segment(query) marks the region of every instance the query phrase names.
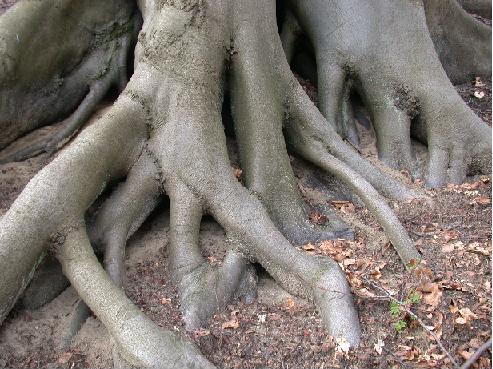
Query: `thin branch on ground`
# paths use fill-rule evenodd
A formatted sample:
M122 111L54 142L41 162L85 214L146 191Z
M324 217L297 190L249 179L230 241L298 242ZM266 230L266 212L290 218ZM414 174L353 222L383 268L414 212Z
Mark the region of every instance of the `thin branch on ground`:
M361 276L361 279L373 287L384 293L387 298L395 302L408 314L421 325L423 329L425 329L430 336L435 340L437 344L445 355L449 358L455 369L459 369L459 365L450 353L443 345L440 339L433 331L429 329L419 316L418 316L413 312L401 301L392 296L387 290L363 276Z
M478 349L460 368L461 369L469 369L479 358L485 351L491 347L492 343L492 339L491 338L480 347Z

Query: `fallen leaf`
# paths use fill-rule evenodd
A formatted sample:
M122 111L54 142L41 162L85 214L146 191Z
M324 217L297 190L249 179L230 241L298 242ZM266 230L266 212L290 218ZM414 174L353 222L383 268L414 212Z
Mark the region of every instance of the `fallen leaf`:
M313 224L319 225L323 225L327 223L328 219L326 216L318 212L313 212L309 214L309 221Z
M473 200L476 204L483 205L489 205L491 203L491 199L488 197L484 196L480 196L473 199Z
M472 252L478 253L485 256L490 256L491 252L491 245L489 245L485 247L480 246L480 243L476 242L470 243L472 244L467 245L466 250Z
M295 303L293 299L292 298L288 298L286 301L285 305L287 309L292 309L295 305Z
M454 251L454 244L446 244L442 246L441 251L444 253L449 253Z
M237 329L239 326L239 322L237 318L234 318L222 324L222 329Z
M464 351L460 351L459 354L464 360L468 360L472 355L473 353L463 350Z
M440 302L442 295L442 291L437 283L428 282L430 283L425 283L420 286L415 290L422 292L423 296L423 300L429 307L426 311L433 311L437 307Z
M61 364L65 364L68 363L71 358L73 354L70 352L65 352L58 358L57 363Z
M197 330L193 333L196 338L198 337L202 337L207 336L210 334L210 330L207 330L202 328Z
M376 295L370 291L366 288L360 288L362 289L357 289L355 290L355 294L363 298L368 298L370 299L375 297Z
M233 170L234 176L238 179L236 180L240 180L242 175L242 169L234 167L233 166Z
M449 241L458 239L460 235L458 231L454 230L448 230L443 233L443 237L444 241L448 243Z
M356 260L351 258L349 259L344 259L342 262L344 266L347 266L356 264Z
M345 353L346 354L348 353L350 348L350 344L345 337L339 337L337 338L336 339L336 351Z
M486 94L482 91L475 91L474 94L475 97L479 99L482 99L485 95Z
M483 87L486 85L481 81L480 77L475 77L474 86L477 87Z
M380 355L382 354L382 350L385 345L383 340L379 339L378 339L376 343L374 344L374 348L376 352Z
M171 304L171 298L162 298L160 302L163 305L167 305Z
M314 245L313 245L310 243L302 246L303 250L308 251L314 251L315 249Z
M465 307L458 310L459 313L464 319L466 323L471 321L471 320L479 318L478 317L478 316L472 312L469 308Z
M355 208L354 204L348 201L342 200L332 200L331 202L333 206L340 210L344 213L349 214L354 213L355 209Z
M480 186L480 182L474 182L472 183L464 183L459 186L461 188L465 190L475 190L479 188Z

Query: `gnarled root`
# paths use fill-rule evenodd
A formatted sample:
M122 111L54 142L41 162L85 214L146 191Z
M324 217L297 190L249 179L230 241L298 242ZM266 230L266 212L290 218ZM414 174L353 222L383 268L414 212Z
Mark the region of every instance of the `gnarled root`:
M213 368L193 346L174 334L160 329L127 299L122 289L124 249L128 236L140 226L165 192L170 196L170 271L178 286L185 321L188 329L196 329L246 286L253 287L255 280L250 262L258 262L288 291L312 300L319 309L329 334L357 346L360 339L360 326L346 277L336 262L328 258L312 256L294 247L288 240L299 241L310 231L324 234L324 230L308 227L290 167L284 135L295 152L339 178L361 198L383 226L404 264L413 264L420 257L402 226L377 190L394 199L410 199L418 195L359 157L337 134L335 116L330 116L331 124L318 112L290 71L275 26L275 1L253 1L196 1L186 2L140 2L144 24L136 52L136 71L111 110L84 131L31 181L0 222L0 269L5 274L0 283L0 312L3 319L25 286L50 240L66 275L83 300L109 330L124 363L138 367ZM356 87L366 92L366 99L377 104L373 111L382 156L401 166L412 165L412 157L408 155L410 119L415 107L410 93L417 95L430 149L430 167L434 169L437 149L452 149L437 141L451 117L470 118L470 113L459 106L455 112L448 104L457 102L454 97L446 97L446 111L439 110L438 100L429 101L423 87L413 84L408 91L397 73L386 79L389 63L381 70L352 55L346 47L347 60L331 59L324 45L316 44L321 70L342 70L345 82L349 67ZM221 114L225 72L231 73L234 121L248 189L234 178L229 162ZM219 267L213 268L202 258L198 240L202 214L212 215L227 233L231 249ZM102 207L90 232L90 239L106 251L105 262L108 273L100 265L91 248L83 219L87 209L108 185L126 176L126 181L116 188ZM417 4L398 1L412 15L425 16ZM431 67L440 75L436 81L443 88L443 69L432 62ZM457 124L446 140L462 134L464 126ZM395 120L402 137L389 131L389 120ZM414 41L423 41L423 33L408 35ZM461 157L456 151L450 163L460 162ZM398 2L383 1L389 9ZM434 184L444 177L429 177ZM305 21L321 19L313 14ZM459 172L453 163L449 173ZM253 23L243 21L248 14ZM325 97L324 104L333 103Z
M468 12L476 14L488 19L491 19L492 13L492 4L491 0L458 0L458 3Z
M442 185L448 181L460 184L465 178L467 173L478 171L489 172L491 164L491 131L467 106L454 89L440 63L428 31L423 5L419 2L385 0L365 5L352 1L326 2L321 0L307 1L291 0L292 8L304 29L314 44L317 62L319 80L318 85L321 110L329 122L335 122L339 132L345 130L341 121L341 99L347 79L351 80L352 85L364 99L370 112L377 136L378 155L387 165L417 174L410 143L411 134L428 145L429 153L427 167L424 172L427 184L433 187ZM395 23L395 14L402 14L401 20ZM411 119L415 120L416 124L411 125ZM474 150L465 150L471 146Z
M91 2L75 3L68 1L54 2L50 0L41 2L20 1L0 18L0 93L2 97L0 104L0 126L3 131L0 141L1 149L21 135L46 124L52 123L70 114L64 123L62 129L52 136L34 143L0 159L0 163L23 160L44 151L51 154L57 150L84 124L111 87L115 86L122 92L128 79L126 64L133 38L138 29L139 18L131 1L123 0L111 0L102 5ZM73 11L78 17L66 17Z
M492 32L491 28L473 17L460 7L456 0L444 0L442 1L424 1L427 25L436 50L443 66L449 78L455 83L462 83L472 80L478 76L491 77L491 58ZM487 13L491 19L491 1L467 1L472 6L474 2L478 7L470 11L480 11L480 15ZM486 2L489 2L489 10L484 8Z
M82 298L96 314L109 331L118 349L120 356L126 363L136 367L157 368L215 368L198 351L195 347L172 332L162 330L157 326L139 310L111 280L99 263L93 252L83 225L69 231L57 255L69 280Z

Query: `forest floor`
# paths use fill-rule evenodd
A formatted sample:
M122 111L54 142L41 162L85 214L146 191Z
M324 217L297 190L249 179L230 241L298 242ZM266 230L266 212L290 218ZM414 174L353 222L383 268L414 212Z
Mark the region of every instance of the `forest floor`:
M391 204L425 259L411 273L405 270L378 223L364 206L343 187L330 191L334 180L293 157L292 161L300 189L307 202L317 201L333 206L333 213L324 214L312 213L314 221L333 216L343 218L355 232L355 240L335 240L298 246L308 253L332 256L345 271L352 288L362 327L362 343L358 348L349 350L326 333L318 313L311 303L288 294L260 269L258 298L250 305L234 300L225 312L215 315L204 328L191 333L184 332L176 290L167 268L169 210L166 200L128 241L125 292L155 322L166 329L177 331L195 342L203 354L220 368L454 368L449 355L460 365L491 337L491 176L474 177L461 186L452 185L436 190L425 190L421 181L412 181L406 173L390 172L412 186L419 187L432 199ZM36 311L16 307L0 328L0 368L112 368L111 338L95 316L90 317L68 347L64 346L61 339L68 323L68 317L78 300L76 292L70 286L53 301ZM4 214L27 183L51 158L43 154L22 162L0 165L0 216ZM455 86L466 102L491 127L491 81L483 80ZM209 217L202 220L200 242L204 256L213 264L220 264L227 249L222 228ZM0 154L4 155L62 128L59 124L40 129L17 141ZM361 154L377 164L373 131L359 125L362 141ZM488 350L472 368L491 368L491 354ZM230 140L232 166L237 169L234 142ZM316 88L305 82L308 93L315 98ZM0 12L13 1L0 1ZM93 116L92 121L102 114L103 108ZM480 100L474 92L485 92ZM417 153L424 151L417 145Z
M421 187L428 195L432 202L417 201L391 204L424 257L424 264L407 273L377 222L365 207L345 189L327 192L332 179L310 168L296 158L291 158L300 189L308 202L317 192L319 199L334 206L336 214L347 222L355 231L355 240L336 240L299 246L308 253L329 255L338 261L346 272L352 288L363 331L362 344L357 349L347 351L344 346L328 336L313 305L284 291L264 273L260 273L258 297L253 304L247 305L239 301L232 302L226 311L215 316L205 328L192 333L186 333L181 319L177 294L167 268L167 253L169 216L166 200L128 241L125 292L151 319L164 328L177 331L195 341L204 355L221 368L453 368L449 354L460 364L491 336L491 176L480 176L460 186L450 185L440 190L425 190L420 180L413 182L405 173L392 172L411 186ZM0 367L31 368L110 368L112 357L107 331L95 317L90 317L69 346L64 348L61 338L77 297L73 289L69 288L52 302L37 310L15 309L0 329ZM50 158L44 153L27 161L0 165L0 214L4 213L28 181ZM491 80L457 86L458 91L479 116L491 125ZM204 255L214 264L220 264L226 250L224 232L210 217L202 221L200 241ZM363 155L376 163L373 133L360 125ZM60 128L54 125L39 130L19 140L6 150L13 150ZM491 368L491 356L487 351L473 368ZM474 91L486 92L482 100L474 96ZM317 94L313 86L304 83L311 94ZM230 139L231 150L234 155L234 142Z

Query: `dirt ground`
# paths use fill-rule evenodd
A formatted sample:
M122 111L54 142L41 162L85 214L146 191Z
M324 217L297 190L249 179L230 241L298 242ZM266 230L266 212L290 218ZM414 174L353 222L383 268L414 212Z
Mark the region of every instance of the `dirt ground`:
M204 328L191 333L185 332L179 309L177 293L167 269L169 214L166 200L128 241L125 292L153 320L162 327L179 332L195 342L206 357L221 368L453 368L450 356L460 365L491 335L491 176L474 177L461 186L450 185L441 190L425 190L419 179L413 182L406 173L391 173L427 194L428 199L392 205L424 258L423 263L410 272L405 270L379 225L363 205L335 180L292 158L300 189L315 216L321 210L330 222L342 218L355 232L354 240L336 240L297 246L311 254L332 256L343 267L351 284L363 331L362 344L356 349L346 350L344 345L328 336L313 305L284 291L259 268L258 298L249 306L240 301L231 302L226 312L218 313ZM102 324L92 315L69 345L64 345L62 338L69 322L69 316L78 300L76 292L70 286L50 303L36 310L15 308L0 328L0 368L112 368L111 339ZM27 183L51 158L43 154L22 162L0 165L0 217L6 211ZM463 98L487 124L491 125L491 80L471 82L457 87ZM222 228L210 218L203 218L200 242L205 257L213 264L220 264L227 248ZM0 157L61 128L60 124L41 129L21 139L0 153ZM361 152L375 162L374 137L371 130L358 126L362 137ZM472 368L491 368L491 354L488 350ZM315 88L306 82L310 95L316 95ZM474 96L475 91L485 92L481 100ZM234 143L230 142L231 151L234 155ZM101 109L92 120L103 114ZM233 156L233 168L238 166Z

